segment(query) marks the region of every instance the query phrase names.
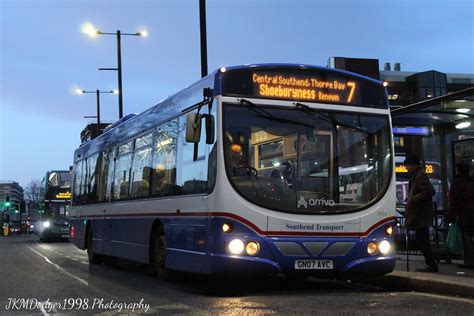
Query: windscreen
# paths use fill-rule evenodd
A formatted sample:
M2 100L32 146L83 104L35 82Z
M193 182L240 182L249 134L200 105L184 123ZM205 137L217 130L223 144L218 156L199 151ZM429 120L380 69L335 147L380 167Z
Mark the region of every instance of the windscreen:
M385 192L391 179L392 166L389 123L388 116L357 113L325 111L284 107L275 107L256 105L242 105L224 104L224 152L227 175L235 189L246 199L263 207L284 212L311 213L334 213L359 210L373 202Z

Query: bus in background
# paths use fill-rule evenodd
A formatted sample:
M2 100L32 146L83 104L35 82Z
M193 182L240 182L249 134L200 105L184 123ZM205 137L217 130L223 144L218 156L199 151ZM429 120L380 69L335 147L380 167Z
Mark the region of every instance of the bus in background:
M90 263L100 263L116 256L153 265L158 276L164 280L170 271L184 271L207 274L268 273L283 273L287 275L336 275L342 273L355 273L379 275L391 272L395 265L392 230L395 222L395 182L390 115L386 91L381 82L349 72L314 66L282 64L265 64L222 68L144 112L120 122L100 136L82 145L74 153L74 180L70 224L71 241L81 249L87 249Z
M40 212L41 216L40 221L36 223L36 229L38 233L40 241L61 240L69 239L69 211L71 196L71 171L59 170L54 170L52 171L48 171L42 181L43 199L42 208Z

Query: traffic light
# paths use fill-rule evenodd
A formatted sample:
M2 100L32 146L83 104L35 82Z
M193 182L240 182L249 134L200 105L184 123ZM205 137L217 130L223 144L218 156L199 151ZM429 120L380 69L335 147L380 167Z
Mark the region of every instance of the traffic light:
M5 207L10 207L11 203L10 200L10 196L8 195L6 195L5 200Z

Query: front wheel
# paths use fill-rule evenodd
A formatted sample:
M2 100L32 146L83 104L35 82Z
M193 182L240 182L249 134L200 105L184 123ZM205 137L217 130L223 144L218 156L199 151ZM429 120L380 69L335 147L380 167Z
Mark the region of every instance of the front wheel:
M152 258L151 262L154 268L155 272L157 276L160 280L168 280L170 275L170 271L166 268L165 264L166 258L166 241L164 233L162 228L160 226L154 235L154 239L152 245Z

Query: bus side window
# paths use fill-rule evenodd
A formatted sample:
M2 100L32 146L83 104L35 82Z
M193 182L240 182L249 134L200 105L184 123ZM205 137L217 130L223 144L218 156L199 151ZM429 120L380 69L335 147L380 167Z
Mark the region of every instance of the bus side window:
M80 204L86 204L87 191L86 191L87 171L87 163L88 163L87 159L83 159L82 161L81 168L80 190L79 196Z
M74 167L74 195L73 202L76 206L81 204L80 202L81 186L82 170L82 166L83 160L76 162L75 166Z
M137 197L141 197L149 195L150 179L151 149L152 137L152 132L145 135L135 139L135 148L133 158L131 176L131 191L130 195L132 198Z
M186 125L186 115L181 115L179 119L178 157L177 164L177 185L182 188L182 194L192 194L205 193L207 190L208 164L207 153L208 145L206 145L206 132L201 133L201 138L196 149L198 149L197 158L194 162L194 157L195 143L187 143L185 139Z
M103 151L100 155L100 165L98 181L98 202L103 202L105 199L106 186L107 180L108 164L109 160L108 160L110 152L111 151Z
M132 142L128 142L118 147L118 157L116 160L116 164L114 182L114 199L127 199L129 195L130 174L132 153Z
M177 147L178 125L178 119L174 119L157 127L154 142L153 159L151 171L152 181L151 195L166 196L180 194L180 188L176 186L176 167Z
M104 170L104 174L106 172L105 193L105 201L110 201L113 195L113 183L114 179L115 161L115 156L116 148L115 148L110 149L108 153L107 168L105 172Z
M88 164L87 172L86 187L86 192L87 196L86 199L86 203L89 204L97 203L97 179L99 163L99 154L95 154L87 158Z

